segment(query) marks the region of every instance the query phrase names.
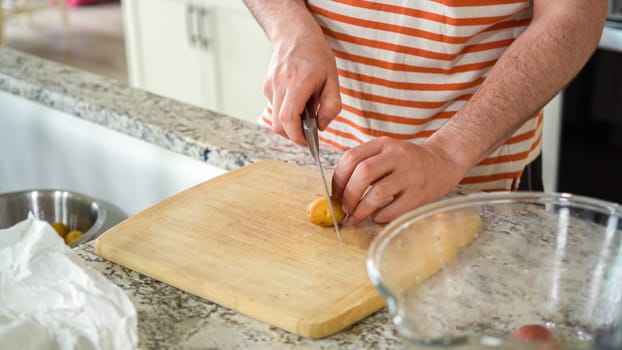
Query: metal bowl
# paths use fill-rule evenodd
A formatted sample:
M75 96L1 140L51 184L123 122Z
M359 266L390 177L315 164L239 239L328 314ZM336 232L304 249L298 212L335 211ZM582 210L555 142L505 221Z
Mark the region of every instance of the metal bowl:
M62 222L67 225L70 230L78 230L85 232L83 236L70 244L71 247L93 240L116 222L111 222L110 210L111 206L83 194L62 190L40 189L36 190L29 190L0 194L0 228L10 227L26 219L31 212L36 218L50 223Z
M622 205L570 194L522 193L512 192L463 196L433 203L406 214L387 225L371 244L367 264L371 280L386 301L395 327L411 349L483 350L536 349L576 350L581 349L622 349ZM547 328L557 345L525 343L518 330L532 324Z

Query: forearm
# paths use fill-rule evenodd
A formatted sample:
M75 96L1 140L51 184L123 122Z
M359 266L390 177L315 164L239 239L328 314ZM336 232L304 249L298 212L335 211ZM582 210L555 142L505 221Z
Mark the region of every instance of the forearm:
M603 0L534 0L534 16L530 25L505 52L491 71L480 88L463 108L458 111L455 116L427 140L425 144L445 154L456 163L467 169L477 164L507 140L528 118L538 111L575 76L596 48L601 34L606 14L607 2Z
M291 38L293 34L300 30L304 30L304 34L309 35L317 35L322 36L322 31L310 13L304 0L244 0L246 5L254 16L270 40L274 45L285 38Z

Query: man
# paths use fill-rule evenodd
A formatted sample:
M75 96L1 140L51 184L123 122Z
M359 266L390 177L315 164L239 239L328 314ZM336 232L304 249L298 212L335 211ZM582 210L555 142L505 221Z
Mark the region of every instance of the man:
M345 150L333 173L333 195L340 200L351 224L357 224L369 217L376 222L387 222L416 207L441 198L459 183L481 190L516 190L525 167L540 155L543 106L577 74L597 46L607 13L607 0L334 0L244 0L272 42L273 54L264 89L271 105L261 119L276 132L300 144L305 144L299 117L308 98L316 103L322 142Z

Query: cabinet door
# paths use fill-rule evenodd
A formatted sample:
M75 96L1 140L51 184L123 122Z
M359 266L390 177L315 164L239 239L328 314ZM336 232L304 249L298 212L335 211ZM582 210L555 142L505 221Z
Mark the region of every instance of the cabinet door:
M198 37L196 24L198 7L190 2L175 0L125 0L123 4L130 82L133 86L145 89L151 92L201 106L214 105L213 96L206 92L213 90L210 85L210 81L205 77L207 63L205 57L202 53Z
M263 93L263 82L268 66L272 47L261 28L241 1L217 0L124 0L123 4L130 83L134 86L165 96L211 109L228 115L255 122L267 103Z
M266 99L263 93L263 83L268 67L271 54L271 45L261 28L247 9L237 9L221 7L212 9L209 18L213 21L212 25L214 38L216 68L214 85L217 90L218 108L224 113L247 120L255 122L266 105Z

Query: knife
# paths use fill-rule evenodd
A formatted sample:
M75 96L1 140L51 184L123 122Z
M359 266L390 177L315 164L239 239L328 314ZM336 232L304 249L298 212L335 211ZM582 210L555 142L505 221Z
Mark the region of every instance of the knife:
M329 191L324 171L319 154L319 142L318 131L317 116L314 108L313 97L307 103L301 117L303 133L311 154L317 163L319 167L326 197L327 197L331 216L337 237L341 243L342 239L339 227L336 217L335 212Z

